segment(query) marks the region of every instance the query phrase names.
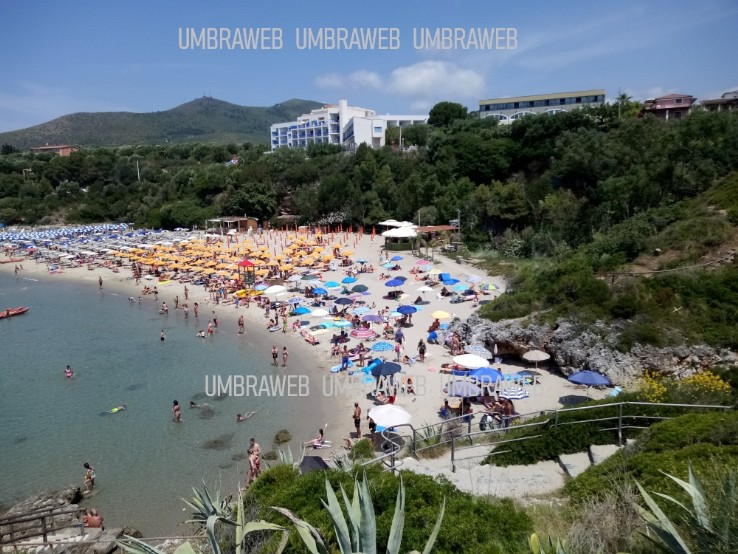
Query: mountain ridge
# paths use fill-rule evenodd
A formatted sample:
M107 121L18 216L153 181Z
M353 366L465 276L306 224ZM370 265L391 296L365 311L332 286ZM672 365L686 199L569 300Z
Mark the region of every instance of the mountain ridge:
M294 120L297 116L324 105L320 102L298 99L290 99L268 107L243 106L210 97L203 96L164 111L142 112L79 112L68 114L44 123L23 129L0 133L0 144L8 144L21 150L46 145L70 144L86 147L111 147L135 144L184 143L191 142L244 142L265 143L269 141L269 126L274 123Z

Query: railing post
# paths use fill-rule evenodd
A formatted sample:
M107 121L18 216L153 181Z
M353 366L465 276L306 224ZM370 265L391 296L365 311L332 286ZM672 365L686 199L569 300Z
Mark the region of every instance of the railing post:
M455 436L451 436L451 455L452 471L454 474L456 469L455 466Z
M559 409L555 410L555 419L554 426L556 427L558 426L559 418Z
M413 436L412 441L412 448L413 456L417 456L417 452L416 435L416 431L414 427L412 429Z
M623 404L622 402L618 404L618 447L622 447L623 443L622 436L623 410Z
M48 542L47 536L46 521L46 517L42 515L41 520L43 542Z

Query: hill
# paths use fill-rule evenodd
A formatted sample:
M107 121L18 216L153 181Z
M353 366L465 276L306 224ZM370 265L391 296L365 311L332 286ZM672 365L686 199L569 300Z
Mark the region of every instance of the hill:
M293 99L268 107L246 107L207 97L202 97L169 110L149 113L117 112L75 113L32 127L0 134L0 144L9 144L22 150L48 144L71 144L89 147L196 142L239 143L245 142L268 143L270 124L289 121L322 105L313 101Z

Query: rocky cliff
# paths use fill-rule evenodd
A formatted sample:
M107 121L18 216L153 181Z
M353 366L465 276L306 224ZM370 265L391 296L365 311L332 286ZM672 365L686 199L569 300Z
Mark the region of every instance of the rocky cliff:
M497 345L499 355L520 357L529 350L536 349L547 352L560 371L566 376L585 368L599 372L609 377L614 385L628 385L641 376L644 369L651 369L678 376L685 376L721 363L738 364L738 355L732 351L716 349L705 345L677 346L659 348L647 345L635 345L628 353L620 352L616 347L619 331L618 326L599 322L583 325L560 319L554 326L543 324L527 324L522 319L494 322L472 315L466 322L458 321L451 324L450 329L457 332L466 343L483 344L490 350Z

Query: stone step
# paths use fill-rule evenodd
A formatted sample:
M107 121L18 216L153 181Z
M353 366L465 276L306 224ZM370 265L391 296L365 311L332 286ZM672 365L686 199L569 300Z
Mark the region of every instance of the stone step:
M592 465L596 465L602 462L617 452L622 448L615 445L591 445L589 449L589 455Z
M591 466L591 461L589 456L589 452L581 452L573 454L563 454L558 457L559 463L566 474L570 477L576 477L582 473Z

